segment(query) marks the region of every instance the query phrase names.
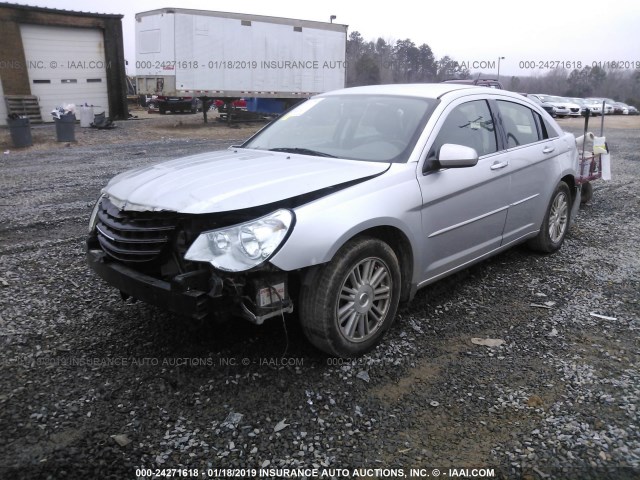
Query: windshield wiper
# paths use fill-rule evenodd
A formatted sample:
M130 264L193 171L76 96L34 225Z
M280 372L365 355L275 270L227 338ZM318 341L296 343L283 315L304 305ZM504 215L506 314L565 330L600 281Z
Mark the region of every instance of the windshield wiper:
M336 158L335 156L327 153L305 148L289 147L278 147L276 148L272 148L268 150L271 151L284 152L291 153L295 153L305 155L312 155L316 156Z

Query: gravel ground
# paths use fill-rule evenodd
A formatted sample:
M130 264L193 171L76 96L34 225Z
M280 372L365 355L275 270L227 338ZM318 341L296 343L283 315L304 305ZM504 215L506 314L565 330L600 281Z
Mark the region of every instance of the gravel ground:
M36 127L36 146L0 156L0 478L133 479L137 469L198 468L199 478L224 478L218 468L317 468L329 478L353 478L351 469L440 468L491 468L498 479L640 478L640 341L640 243L639 173L640 121L626 118L606 132L612 150L614 180L594 183L594 200L582 208L561 252L551 256L537 255L520 246L420 291L412 303L401 310L394 327L377 350L353 362L324 357L306 342L294 316L257 327L240 320L220 326L193 324L139 302L122 301L118 293L95 277L84 263L83 242L89 213L101 186L116 173L131 167L228 146L251 134L255 125L231 129L214 125L202 126L186 115L119 123L115 131L79 131L76 145L55 144L52 126ZM477 345L472 338L502 340L498 346ZM386 471L363 471L363 478L386 478ZM579 121L560 121L575 134L581 130ZM7 149L8 135L0 131L0 144ZM348 476L331 469L350 469Z

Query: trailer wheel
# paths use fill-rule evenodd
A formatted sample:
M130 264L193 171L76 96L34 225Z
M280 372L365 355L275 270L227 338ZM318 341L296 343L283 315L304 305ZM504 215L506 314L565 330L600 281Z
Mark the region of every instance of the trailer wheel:
M587 183L582 184L581 193L581 204L585 204L590 201L593 197L593 187L591 183L589 182L585 182Z

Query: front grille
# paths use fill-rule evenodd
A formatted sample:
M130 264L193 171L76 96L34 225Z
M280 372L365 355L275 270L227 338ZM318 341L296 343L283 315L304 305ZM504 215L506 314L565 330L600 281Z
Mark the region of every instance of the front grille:
M170 212L132 212L120 210L111 203L108 199L104 198L101 202L96 227L97 238L102 248L109 256L124 262L150 262L158 258L169 241L172 233L176 228L178 215Z

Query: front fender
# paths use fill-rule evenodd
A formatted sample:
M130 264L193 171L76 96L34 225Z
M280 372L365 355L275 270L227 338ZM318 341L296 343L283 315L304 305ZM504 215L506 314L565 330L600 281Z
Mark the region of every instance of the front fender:
M295 208L296 220L294 228L286 242L269 262L283 270L289 271L329 262L335 254L347 241L365 230L381 226L393 227L403 232L410 242L415 258L419 258L421 230L421 195L415 174L416 164L394 164L386 173L333 194Z

